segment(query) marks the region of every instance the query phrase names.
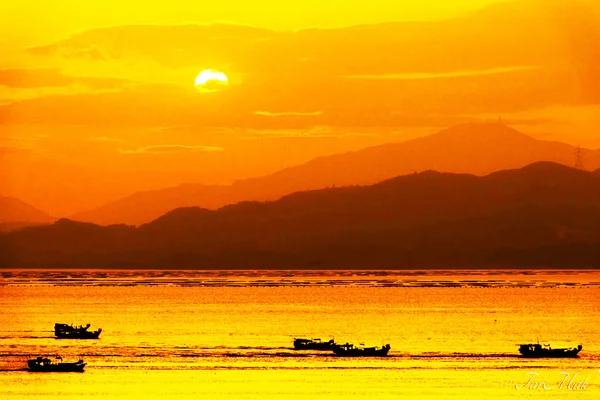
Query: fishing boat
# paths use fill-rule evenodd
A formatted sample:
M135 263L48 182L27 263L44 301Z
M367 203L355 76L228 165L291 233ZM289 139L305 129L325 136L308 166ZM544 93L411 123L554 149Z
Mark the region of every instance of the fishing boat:
M54 330L56 338L61 339L97 339L102 331L101 327L95 331L89 331L90 324L83 326L76 326L65 324L55 323Z
M294 341L294 349L299 350L332 350L335 343L333 339L326 342L322 342L320 338L311 339L295 338Z
M533 344L519 344L519 351L524 357L531 358L568 358L577 357L579 352L583 349L581 344L576 347L570 348L553 348L548 344L543 345L539 343Z
M381 347L355 347L353 344L348 343L340 345L335 344L333 347L333 351L335 355L339 356L350 357L383 357L387 355L391 347L389 344L387 344Z
M32 372L83 372L86 363L81 359L76 362L63 362L62 357L55 357L59 362L53 362L51 359L43 357L38 357L34 359L28 360L28 370Z

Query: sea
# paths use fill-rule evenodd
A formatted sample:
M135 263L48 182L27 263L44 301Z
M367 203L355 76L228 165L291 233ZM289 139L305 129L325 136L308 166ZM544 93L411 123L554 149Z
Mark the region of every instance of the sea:
M600 399L600 271L581 270L310 271L0 270L0 399L280 399L411 399L432 398L455 399ZM293 338L313 338L369 346L392 345L388 358L340 358L329 352L293 350ZM583 345L578 359L526 359L519 356L517 344L538 342L556 347ZM38 356L61 357L66 361L84 359L87 365L84 373L35 373L26 371L26 360ZM99 340L62 340L53 338L54 323L91 324L91 330L103 328Z

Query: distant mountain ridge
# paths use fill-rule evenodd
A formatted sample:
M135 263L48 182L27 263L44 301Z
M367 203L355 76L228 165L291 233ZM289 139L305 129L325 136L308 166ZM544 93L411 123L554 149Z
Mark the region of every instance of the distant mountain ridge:
M0 223L9 222L34 222L38 223L47 222L52 222L57 219L23 201L11 196L0 196Z
M176 209L139 228L124 225L102 226L65 220L58 221L53 225L27 228L0 236L0 267L12 267L210 269L246 268L257 269L356 268L360 269L540 267L553 268L599 268L600 261L600 175L548 162L540 162L518 169L500 171L484 176L429 171L396 177L371 186L341 187L293 193L273 202L244 202L223 207L215 211L194 207Z
M293 192L339 186L372 184L400 175L428 170L481 175L504 169L519 168L537 161L551 161L570 166L575 164L575 147L563 143L537 140L500 123L473 123L455 126L433 135L404 142L380 145L353 152L318 158L301 165L285 169L266 176L238 181L228 186L212 186L196 184L188 184L161 190L138 193L90 211L73 215L71 219L106 225L123 223L137 225L149 222L175 208L195 206L212 209L242 201L261 201L274 200ZM587 150L587 168L592 169L598 168L599 153L595 150Z
M57 219L19 199L8 196L0 196L0 233L8 232L30 226L34 226L44 224L48 224L53 222Z

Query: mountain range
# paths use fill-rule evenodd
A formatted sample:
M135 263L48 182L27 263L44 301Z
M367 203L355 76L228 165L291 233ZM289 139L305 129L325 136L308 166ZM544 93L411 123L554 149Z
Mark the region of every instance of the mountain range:
M529 267L594 268L600 266L600 175L550 162L538 162L519 169L504 170L483 176L427 171L400 176L369 186L352 186L297 192L271 202L243 202L214 210L192 207L176 209L147 224L137 227L122 225L102 226L63 219L51 225L26 228L0 236L0 266L5 268L50 267L64 268L261 269L355 268L359 269Z
M336 186L369 185L400 175L429 170L482 175L505 169L518 168L539 161L551 161L574 167L577 162L577 148L564 143L534 139L499 122L491 123L476 123L457 125L433 135L403 142L380 145L353 152L318 158L304 164L279 171L262 177L237 181L231 185L217 185L188 184L154 191L140 192L89 211L70 216L74 220L104 225L117 224L139 225L147 223L176 208L195 206L212 209L243 201L269 201L297 191L319 189ZM581 149L586 169L600 168L600 153L596 150Z
M54 222L56 219L48 214L16 198L8 196L0 196L0 232L6 232L28 226L50 223Z

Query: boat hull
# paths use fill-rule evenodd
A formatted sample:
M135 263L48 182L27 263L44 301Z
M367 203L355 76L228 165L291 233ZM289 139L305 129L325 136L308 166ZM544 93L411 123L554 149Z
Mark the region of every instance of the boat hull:
M573 358L578 357L579 352L582 350L582 346L580 345L576 348L569 348L571 349L563 348L555 349L543 347L539 345L520 345L519 351L523 357L528 358Z
M336 356L345 357L383 357L387 356L390 349L390 345L386 345L381 348L358 348L343 346L334 346L333 351Z
M102 331L86 332L55 332L55 335L57 339L98 339L101 332Z
M528 358L573 358L578 357L579 350L575 349L571 350L557 349L559 350L553 350L541 352L522 352L523 357Z
M87 364L83 362L69 363L41 363L36 360L28 360L28 371L33 372L84 372L85 365Z

